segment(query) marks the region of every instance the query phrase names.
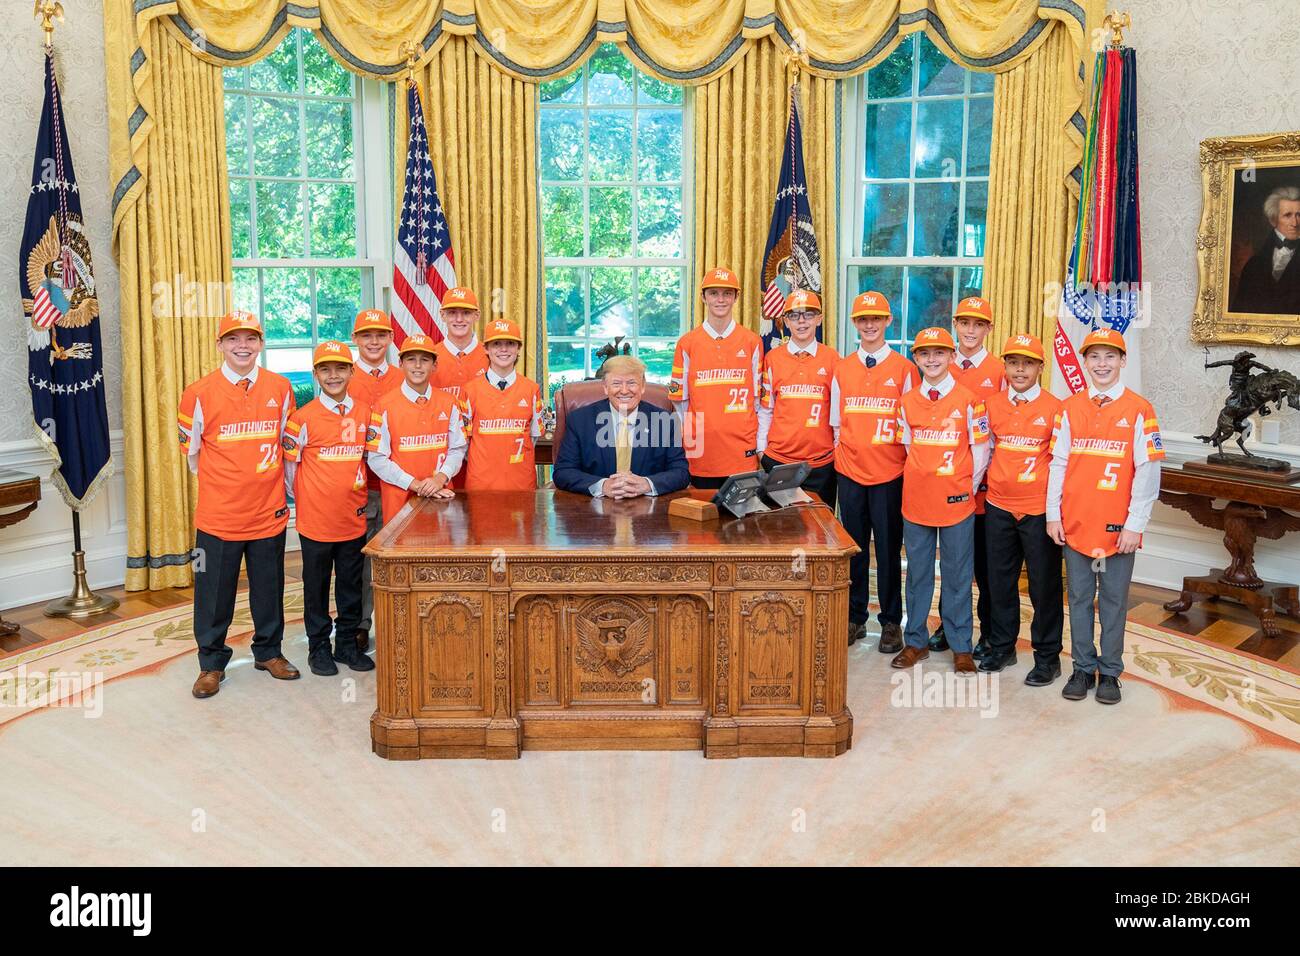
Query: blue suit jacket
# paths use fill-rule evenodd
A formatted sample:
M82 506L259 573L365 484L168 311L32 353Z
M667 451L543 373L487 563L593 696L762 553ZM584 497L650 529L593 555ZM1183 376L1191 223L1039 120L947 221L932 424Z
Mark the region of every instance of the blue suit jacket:
M595 482L613 475L616 470L616 450L613 439L616 418L610 402L606 399L574 411L566 417L565 433L555 459L553 478L556 488L587 495ZM680 421L674 413L642 400L637 409L633 420L631 472L650 479L659 495L681 490L689 483L689 472L681 441Z

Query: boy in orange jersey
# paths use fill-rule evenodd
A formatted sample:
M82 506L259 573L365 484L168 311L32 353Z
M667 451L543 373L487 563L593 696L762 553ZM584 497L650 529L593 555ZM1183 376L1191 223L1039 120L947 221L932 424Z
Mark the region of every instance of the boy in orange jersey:
M488 324L484 338L489 364L486 374L471 380L464 386L469 439L465 486L467 490L533 490L538 481L533 446L541 433L541 393L537 383L517 373L516 368L523 340L517 323L504 319L496 319Z
M1064 547L1068 589L1073 673L1062 692L1065 699L1083 700L1095 683L1098 703L1119 703L1128 593L1135 557L1160 488L1160 462L1165 456L1157 420L1151 403L1119 382L1120 371L1126 363L1126 348L1122 335L1111 329L1098 329L1085 336L1081 350L1091 386L1065 400L1053 447L1046 506L1047 534ZM1101 622L1100 656L1094 642L1094 618Z
M404 379L401 370L388 362L388 352L393 340L392 321L388 313L378 309L367 309L357 313L351 338L359 353L348 387L349 395L373 410L382 396L399 387ZM370 557L363 557L362 607L357 632L357 645L362 652L368 649L373 607ZM380 501L380 482L372 472L367 471L366 540L373 538L382 527L382 513Z
M913 358L922 375L921 383L901 397L897 424L900 441L907 447L902 500L905 545L909 570L906 583L907 623L904 648L891 662L891 667L908 668L929 657L927 621L933 595L936 539L939 547L941 588L940 614L954 657L954 669L960 673L975 673L976 667L971 653L974 498L988 464L987 418L982 403L949 373L955 345L949 333L940 327L920 330L913 343Z
M435 345L436 366L431 377L432 386L445 390L459 401L463 399L465 385L472 379L483 375L488 367L488 357L476 334L480 313L477 297L471 288L454 287L447 290L441 301L441 317L446 330L446 337Z
M898 442L897 424L899 399L920 379L914 364L885 343L885 332L892 319L890 304L883 294L867 290L854 299L850 315L859 334L860 348L837 363L831 386L830 423L836 435L835 463L841 521L862 550L850 559L849 645L863 635L869 607L869 544L874 536L881 635L879 652L895 654L903 648L901 554L903 540L902 477L907 450Z
M1044 345L1033 335L1019 334L1009 337L1001 352L1009 388L986 399L992 454L986 480L986 554L992 626L989 651L978 664L981 671L995 672L1016 663L1016 643L1020 628L1019 575L1025 566L1033 612L1031 632L1035 663L1024 682L1031 686L1048 686L1060 673L1063 616L1061 547L1047 535L1045 515L1048 475L1052 453L1052 439L1060 419L1061 401L1041 388L1038 381L1045 361Z
M359 649L356 636L361 617L363 572L362 548L366 541L366 438L370 420L370 406L348 394L354 361L347 343L327 340L316 347L313 357L314 374L321 390L319 396L290 415L284 439L286 483L296 503L296 525L301 547L305 623L309 644L308 666L312 673L321 676L338 675L337 661L356 671L373 671L375 664ZM333 575L338 618L332 623L329 612L330 580ZM330 649L331 629L335 638L333 654Z
M950 371L954 379L982 401L1005 388L1003 363L984 346L992 327L991 306L987 299L976 296L962 299L954 311L954 328L957 339L957 352ZM991 620L985 538L985 502L986 488L981 488L976 496L974 534L975 547L974 576L978 593L976 612L979 628L979 639L973 652L976 659L980 659L988 649L988 636L991 632ZM930 639L931 650L946 650L947 646L942 625Z
M256 364L264 341L256 315L237 310L220 319L217 346L224 359L220 368L186 387L178 408L179 442L191 468L198 476L198 500L194 518L196 531L194 630L201 672L191 691L199 699L215 696L232 653L224 641L233 617L241 561L246 563L250 609L255 628L252 648L256 668L284 681L301 676L282 654L285 533L289 514L282 469L281 450L285 421L294 408L292 387L287 379Z
M785 321L791 339L764 355L762 396L758 412L757 446L762 467L769 470L777 464L807 461L813 468L801 487L817 494L834 511L837 489L834 462L834 434L829 421L831 379L840 357L835 350L816 340L816 332L822 321L821 301L816 293L801 290L790 293L785 302Z
M411 497L451 497L450 478L458 472L463 461L466 446L461 405L446 392L433 387L429 382L437 361L434 342L425 335L411 335L404 340L399 350L400 363L405 379L400 387L384 396L371 414L371 427L368 433L368 464L381 481L381 503L384 523L390 521Z
M758 420L756 409L763 357L762 339L754 332L737 324L732 314L741 289L736 275L727 268L715 268L706 273L700 286L706 313L704 323L681 336L675 350L669 394L683 420L683 440L694 488L719 489L728 476L758 468L757 436Z

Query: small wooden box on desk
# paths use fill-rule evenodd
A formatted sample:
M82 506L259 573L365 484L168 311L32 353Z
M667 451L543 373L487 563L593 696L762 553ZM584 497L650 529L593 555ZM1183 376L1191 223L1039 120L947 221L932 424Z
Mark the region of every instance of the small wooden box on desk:
M378 704L371 720L372 750L389 759L444 757L517 758L524 749L702 749L706 757L771 756L835 757L851 745L852 717L846 704L849 558L858 549L828 509L818 504L736 519L702 522L669 515L671 500L687 496L707 501L711 493L697 491L618 501L547 490L532 492L468 492L449 500L419 499L397 516L366 548L373 561Z

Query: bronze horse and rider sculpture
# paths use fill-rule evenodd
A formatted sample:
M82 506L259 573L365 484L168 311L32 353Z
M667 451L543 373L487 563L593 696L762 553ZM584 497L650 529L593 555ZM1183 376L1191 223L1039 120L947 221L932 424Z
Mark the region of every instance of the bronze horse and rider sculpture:
M1194 436L1201 441L1215 445L1218 453L1209 460L1260 468L1286 467L1286 463L1256 456L1245 447L1243 439L1251 430L1250 416L1257 412L1264 417L1286 405L1300 411L1300 381L1292 373L1270 367L1255 360L1255 353L1241 350L1233 359L1209 363L1207 350L1206 368L1232 367L1229 379L1230 394L1218 416L1216 427L1211 434ZM1245 457L1223 453L1222 444L1234 435Z

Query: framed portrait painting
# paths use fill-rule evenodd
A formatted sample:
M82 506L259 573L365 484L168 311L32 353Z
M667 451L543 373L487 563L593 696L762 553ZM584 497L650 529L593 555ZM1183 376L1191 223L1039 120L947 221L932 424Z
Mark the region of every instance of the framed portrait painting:
M1279 345L1300 344L1300 132L1206 139L1201 144L1203 208L1197 243L1199 287L1191 334L1195 341Z

